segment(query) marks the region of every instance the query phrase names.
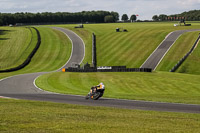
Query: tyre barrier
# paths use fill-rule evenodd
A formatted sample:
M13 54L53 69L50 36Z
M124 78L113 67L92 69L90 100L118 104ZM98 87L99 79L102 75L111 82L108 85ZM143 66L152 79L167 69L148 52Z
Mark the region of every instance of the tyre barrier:
M104 69L92 68L84 69L78 68L74 68L68 67L70 68L64 68L66 69L62 72L152 72L152 69L150 68L130 68L120 67L114 66L110 69Z
M40 46L41 42L41 37L39 31L34 27L30 27L36 30L37 36L38 38L37 43L34 49L33 50L24 62L20 65L16 67L3 70L0 70L0 73L9 72L11 72L19 70L23 68L29 64L32 58L35 54Z
M192 47L188 53L186 54L185 55L174 67L169 71L171 72L175 72L182 64L194 50L196 46L197 46L200 39L200 33L197 39Z

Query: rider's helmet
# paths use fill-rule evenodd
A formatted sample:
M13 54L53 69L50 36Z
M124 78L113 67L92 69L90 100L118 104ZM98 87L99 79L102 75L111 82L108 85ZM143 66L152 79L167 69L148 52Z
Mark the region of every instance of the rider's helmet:
M101 81L100 86L100 88L103 89L105 89L105 87L103 83Z

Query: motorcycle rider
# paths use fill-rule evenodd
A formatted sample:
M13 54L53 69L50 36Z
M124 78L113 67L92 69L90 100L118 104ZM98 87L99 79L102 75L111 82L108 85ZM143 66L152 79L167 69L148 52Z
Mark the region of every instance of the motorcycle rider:
M88 97L90 94L90 97L93 93L97 92L100 92L101 93L100 97L103 96L105 88L105 85L101 82L99 85L95 86L93 86L88 94ZM86 99L88 99L87 97ZM92 97L93 97L93 96L92 95Z
M94 87L95 91L102 91L102 93L105 89L105 85L101 82L100 84Z

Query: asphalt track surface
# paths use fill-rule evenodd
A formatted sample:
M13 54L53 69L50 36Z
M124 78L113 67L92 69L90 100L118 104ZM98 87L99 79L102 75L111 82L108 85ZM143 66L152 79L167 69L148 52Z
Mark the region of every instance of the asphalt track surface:
M30 100L43 101L47 101L59 103L75 104L80 105L95 106L99 106L112 107L119 108L132 109L145 110L160 111L175 112L196 113L200 113L200 105L184 104L165 103L159 102L135 101L137 100L122 100L114 99L100 98L102 99L96 101L92 100L85 100L85 96L78 96L70 95L58 94L44 91L36 87L34 84L35 79L39 76L48 72L39 72L41 73L36 73L19 75L11 77L10 77L0 80L0 98L5 97L9 97L13 98ZM63 67L68 67L73 63L75 62L80 64L85 56L84 51L85 50L83 41L76 34L71 31L65 29L53 27L56 29L66 34L71 40L73 45L72 52L70 59ZM62 68L58 70L60 71ZM176 40L175 36L174 39ZM167 40L169 39L164 39Z
M150 69L155 70L156 68L162 60L163 59L165 55L171 47L175 42L183 33L188 32L196 31L200 31L200 29L192 29L190 30L182 30L171 32L163 41L157 48L149 57L144 63L141 67L142 68L152 68Z

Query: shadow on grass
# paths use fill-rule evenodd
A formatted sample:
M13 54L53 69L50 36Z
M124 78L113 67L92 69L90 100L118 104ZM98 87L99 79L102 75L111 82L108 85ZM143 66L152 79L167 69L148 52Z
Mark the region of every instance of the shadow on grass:
M7 40L11 38L9 38L0 38L0 40Z
M4 35L8 33L9 32L13 32L15 30L0 30L0 35Z

